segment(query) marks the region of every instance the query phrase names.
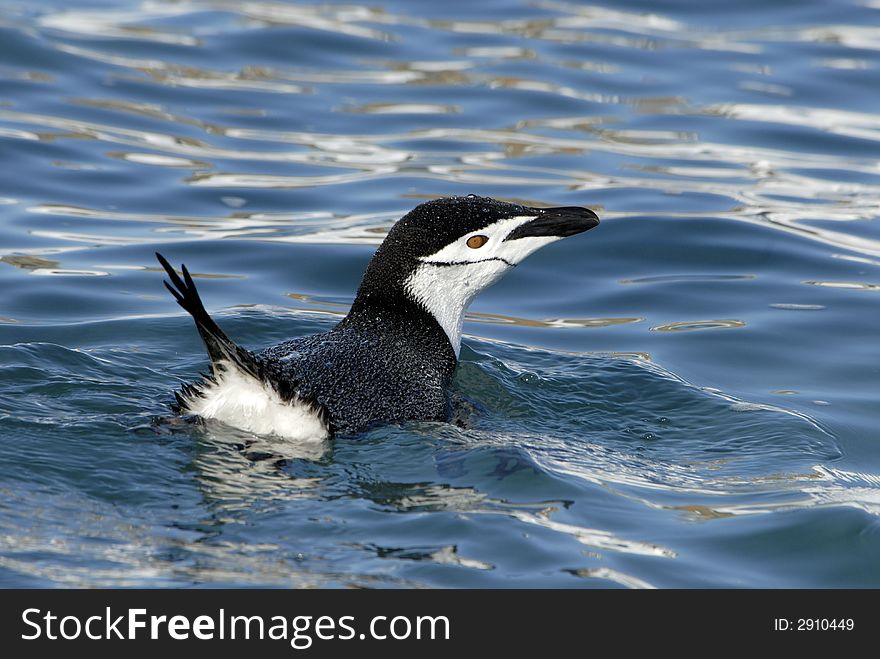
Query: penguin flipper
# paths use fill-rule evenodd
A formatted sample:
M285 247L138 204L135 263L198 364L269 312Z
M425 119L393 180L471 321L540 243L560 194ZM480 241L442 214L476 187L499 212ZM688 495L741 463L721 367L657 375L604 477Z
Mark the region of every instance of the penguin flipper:
M213 366L226 362L231 362L249 374L259 377L260 369L259 363L254 354L233 342L208 314L201 300L192 278L185 265L181 266L183 280L165 258L157 252L156 257L168 275L171 282L163 282L181 307L191 315L205 344Z

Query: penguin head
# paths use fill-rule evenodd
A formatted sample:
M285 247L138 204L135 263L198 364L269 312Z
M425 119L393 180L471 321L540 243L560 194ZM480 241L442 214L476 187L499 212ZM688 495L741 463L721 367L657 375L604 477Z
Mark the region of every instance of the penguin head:
M530 254L548 244L595 227L600 222L593 211L581 207L533 208L472 195L434 200L417 206L394 225L374 256L365 274L353 310L374 305L414 304L431 315L445 332L454 351L458 356L464 312L477 294L492 285Z

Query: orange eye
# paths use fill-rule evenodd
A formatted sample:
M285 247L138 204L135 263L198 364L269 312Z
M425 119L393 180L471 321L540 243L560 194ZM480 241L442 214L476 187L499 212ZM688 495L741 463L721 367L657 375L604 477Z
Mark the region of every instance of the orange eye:
M474 235L469 238L466 243L469 248L476 249L480 248L488 242L489 238L484 235Z

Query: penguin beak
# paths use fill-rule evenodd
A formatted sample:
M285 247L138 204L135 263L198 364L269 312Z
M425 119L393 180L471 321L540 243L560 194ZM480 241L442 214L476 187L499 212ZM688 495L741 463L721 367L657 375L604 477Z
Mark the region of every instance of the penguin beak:
M538 216L514 229L503 241L508 241L528 237L563 238L578 234L593 228L599 224L599 218L594 212L588 209L579 207L559 207L555 208L533 209Z

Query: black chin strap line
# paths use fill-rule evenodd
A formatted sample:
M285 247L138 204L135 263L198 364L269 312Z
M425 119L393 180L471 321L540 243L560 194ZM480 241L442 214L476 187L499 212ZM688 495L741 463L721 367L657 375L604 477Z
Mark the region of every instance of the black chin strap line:
M474 261L423 261L424 264L445 267L463 265L467 265L486 262L499 261L510 267L516 267L517 264L511 262L501 257L491 257Z

